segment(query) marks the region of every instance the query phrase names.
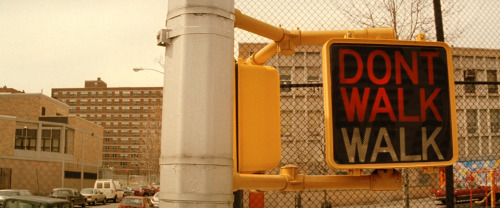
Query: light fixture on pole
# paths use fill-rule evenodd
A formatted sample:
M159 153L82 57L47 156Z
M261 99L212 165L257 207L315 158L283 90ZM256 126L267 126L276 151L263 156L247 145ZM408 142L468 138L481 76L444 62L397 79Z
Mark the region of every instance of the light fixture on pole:
M140 68L133 68L133 71L137 72L145 70L149 70L154 71L159 73L164 74L164 72L154 69L146 68L138 67Z

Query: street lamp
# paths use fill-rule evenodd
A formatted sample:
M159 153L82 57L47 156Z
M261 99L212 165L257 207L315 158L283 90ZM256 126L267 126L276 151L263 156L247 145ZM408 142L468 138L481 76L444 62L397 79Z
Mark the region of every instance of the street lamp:
M140 71L147 70L151 70L159 73L164 74L164 72L154 69L146 68L139 67L141 68L133 68L133 71L137 72Z

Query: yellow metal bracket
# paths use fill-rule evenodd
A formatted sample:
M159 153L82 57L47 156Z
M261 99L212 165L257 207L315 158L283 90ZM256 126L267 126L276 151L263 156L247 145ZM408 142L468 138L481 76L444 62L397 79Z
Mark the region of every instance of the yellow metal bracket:
M272 40L273 41L260 50L253 54L246 61L248 64L263 65L266 61L277 53L284 55L291 55L295 53L295 47L301 45L323 44L330 39L335 38L352 38L385 39L395 39L394 28L369 28L362 30L348 30L326 31L302 31L299 29L290 31L282 28L271 25L244 14L240 11L236 9L235 12L235 27L236 27Z

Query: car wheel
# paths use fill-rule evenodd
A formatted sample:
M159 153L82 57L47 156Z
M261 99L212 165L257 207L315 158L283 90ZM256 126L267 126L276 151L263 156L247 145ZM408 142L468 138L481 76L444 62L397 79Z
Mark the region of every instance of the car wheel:
M81 207L84 208L86 204L85 201L81 204Z
M70 204L71 208L75 207L74 206L74 201L71 201Z
M113 200L116 204L117 200L117 196L115 195Z
M105 197L102 203L104 204L102 205L106 205L107 201L107 199Z

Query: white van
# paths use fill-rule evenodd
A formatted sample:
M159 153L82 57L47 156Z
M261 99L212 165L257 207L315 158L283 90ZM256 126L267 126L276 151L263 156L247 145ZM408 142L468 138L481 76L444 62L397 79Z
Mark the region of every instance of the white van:
M106 199L108 200L112 200L115 202L119 202L124 196L124 192L121 188L121 184L117 181L110 179L97 179L95 183L94 188L98 189L106 195Z

